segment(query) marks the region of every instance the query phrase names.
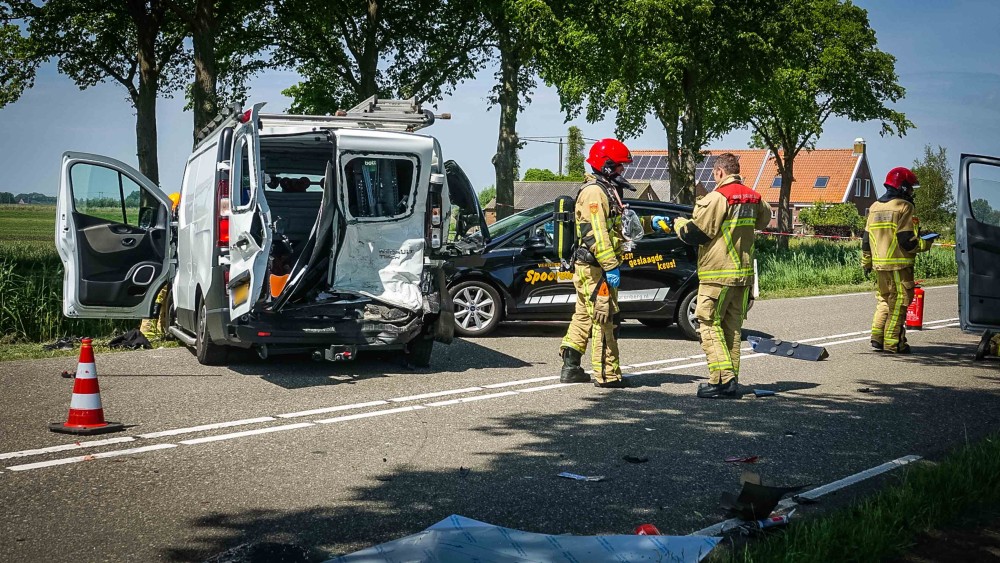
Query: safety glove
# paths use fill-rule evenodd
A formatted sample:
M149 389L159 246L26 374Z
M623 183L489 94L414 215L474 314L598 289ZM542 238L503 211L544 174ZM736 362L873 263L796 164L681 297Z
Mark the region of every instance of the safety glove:
M599 324L604 324L608 323L611 317L610 294L608 283L603 280L599 282L601 285L598 290L594 303L594 321Z
M665 216L654 216L651 220L653 231L659 232L667 234L671 232L672 218Z
M615 268L606 272L606 276L608 284L611 289L617 289L620 284L620 271L618 267Z

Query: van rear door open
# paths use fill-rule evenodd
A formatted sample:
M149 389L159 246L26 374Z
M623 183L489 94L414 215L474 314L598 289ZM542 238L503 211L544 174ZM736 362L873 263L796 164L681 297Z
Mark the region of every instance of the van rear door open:
M956 228L957 256L959 268L959 308L961 329L968 331L1000 330L1000 260L1000 158L962 154L960 166Z
M264 195L260 162L259 123L259 110L264 104L258 104L246 113L242 123L236 128L232 144L233 150L230 162L230 179L229 183L230 209L229 227L230 263L228 287L229 293L230 315L234 319L249 312L260 297L263 288L272 239L272 233L270 212Z
M65 152L62 161L60 188L58 193L55 238L56 247L64 267L63 310L66 317L98 318L151 318L157 292L172 274L170 200L156 185L130 166L114 159L93 154Z

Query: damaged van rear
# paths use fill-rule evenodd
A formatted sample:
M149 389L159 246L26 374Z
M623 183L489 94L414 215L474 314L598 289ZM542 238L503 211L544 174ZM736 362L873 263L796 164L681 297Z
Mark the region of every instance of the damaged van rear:
M109 318L162 317L170 333L194 349L201 364L224 364L232 348L254 348L261 357L292 353L312 353L315 359L346 360L367 349L402 350L411 365L429 366L434 342L451 343L455 318L446 285L448 257L481 252L488 233L476 193L456 162L443 160L440 144L432 137L414 132L433 123L436 116L411 101L371 99L336 116L304 116L260 113L262 103L247 111L231 108L202 132L185 169L178 204L173 207L169 195L126 164L99 155L65 153L57 212L56 243L65 268L64 313L70 317Z

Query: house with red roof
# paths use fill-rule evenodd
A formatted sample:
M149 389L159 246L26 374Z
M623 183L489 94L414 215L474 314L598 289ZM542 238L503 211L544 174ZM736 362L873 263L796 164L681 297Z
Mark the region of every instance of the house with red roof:
M790 198L794 225L799 227L798 211L819 202L831 204L853 203L863 217L878 196L873 182L864 140L859 137L851 148L803 150L795 157ZM777 222L777 211L781 182L773 152L762 149L713 150L703 152L705 158L696 169L697 193L702 195L713 190L715 185L711 172L718 155L727 152L735 154L739 159L744 183L762 195L772 206L772 228ZM667 152L662 150L634 150L632 164L626 167L625 175L630 181L647 179L659 200L670 201L669 174L667 170Z

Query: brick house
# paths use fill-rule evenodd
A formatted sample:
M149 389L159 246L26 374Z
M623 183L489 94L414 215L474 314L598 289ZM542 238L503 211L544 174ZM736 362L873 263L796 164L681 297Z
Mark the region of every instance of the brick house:
M852 148L838 149L820 149L799 152L795 160L790 198L794 226L799 226L798 211L817 202L854 204L862 216L867 215L868 209L878 197L866 153L866 145L863 139L856 139ZM711 172L716 156L730 151L739 158L744 182L764 197L772 206L772 228L777 222L777 204L779 197L781 179L772 152L762 149L743 149L739 150L711 150L703 152L706 157L696 170L697 192L702 195L716 188ZM659 200L669 201L669 176L666 170L666 150L635 150L633 154L633 163L626 168L626 177L633 181L651 179L658 189L656 194Z

